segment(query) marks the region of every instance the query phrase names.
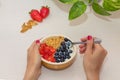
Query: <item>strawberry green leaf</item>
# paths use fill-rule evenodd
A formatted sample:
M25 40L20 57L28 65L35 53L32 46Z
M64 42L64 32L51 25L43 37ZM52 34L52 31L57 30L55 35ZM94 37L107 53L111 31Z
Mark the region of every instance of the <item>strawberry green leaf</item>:
M97 3L93 2L92 7L94 11L98 14L105 16L108 16L112 14L109 13Z
M83 1L76 1L78 2L74 3L70 10L69 15L69 20L72 20L80 16L86 11L86 7L87 7Z

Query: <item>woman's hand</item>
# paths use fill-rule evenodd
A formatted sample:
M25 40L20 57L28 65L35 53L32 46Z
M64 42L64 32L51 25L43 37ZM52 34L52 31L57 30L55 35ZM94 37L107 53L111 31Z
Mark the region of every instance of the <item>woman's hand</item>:
M99 80L99 75L102 64L107 53L107 51L99 44L94 44L94 38L91 37L93 36L87 36L89 37L82 38L81 41L87 41L87 44L83 44L79 46L80 48L80 53L83 54L84 54L84 58L83 63L85 71L87 78L87 80Z
M25 74L24 79L25 80L38 80L39 77L41 72L41 57L39 53L39 49L40 43L38 39L36 42L35 40L29 48L28 47L27 61L27 65Z

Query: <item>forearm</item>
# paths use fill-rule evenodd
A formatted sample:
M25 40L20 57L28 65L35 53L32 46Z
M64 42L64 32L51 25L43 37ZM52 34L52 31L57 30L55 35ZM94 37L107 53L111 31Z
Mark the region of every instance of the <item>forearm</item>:
M99 80L99 76L97 75L95 76L87 76L87 80Z
M33 69L26 69L25 75L23 80L38 80L38 79L40 75L41 71L37 71Z
M100 80L99 75L100 74L95 72L94 74L94 72L92 73L91 71L90 73L86 73L86 76L87 80Z

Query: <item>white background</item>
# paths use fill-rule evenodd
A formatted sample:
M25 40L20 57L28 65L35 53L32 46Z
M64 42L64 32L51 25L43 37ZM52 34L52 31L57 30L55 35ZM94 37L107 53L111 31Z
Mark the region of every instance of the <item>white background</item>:
M68 12L70 7L69 5L65 5L61 3L56 0L0 0L0 79L11 80L22 80L24 75L26 65L27 49L31 44L34 40L38 39L43 36L50 34L62 34L66 36L69 36L73 41L77 41L81 40L79 39L88 35L92 35L98 37L102 39L102 45L107 49L108 53L103 65L100 76L101 80L120 80L120 75L119 77L120 71L120 11L115 12L112 16L108 17L103 17L95 14L88 8L85 14L78 18L72 21L68 21ZM82 63L83 57L83 55L79 55L79 52L76 60L74 64L68 68L64 70L58 71L50 70L43 67L42 68L42 74L39 79L40 80L86 80ZM25 33L20 33L21 27L21 25L25 22L27 22L30 18L29 14L28 14L31 9L40 9L41 5L42 6L47 4L50 8L51 14L50 12L50 16L37 26L33 28Z

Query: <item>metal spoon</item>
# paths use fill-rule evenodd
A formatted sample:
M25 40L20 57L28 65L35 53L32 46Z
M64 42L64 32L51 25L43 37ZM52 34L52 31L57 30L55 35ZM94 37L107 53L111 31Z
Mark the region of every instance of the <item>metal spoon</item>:
M99 44L103 41L101 39L97 38L95 38L94 41L95 44ZM88 42L72 42L73 45L78 44L86 44Z

